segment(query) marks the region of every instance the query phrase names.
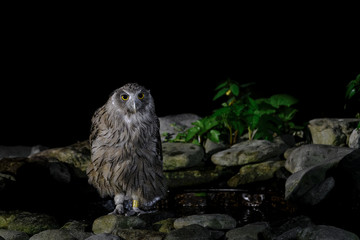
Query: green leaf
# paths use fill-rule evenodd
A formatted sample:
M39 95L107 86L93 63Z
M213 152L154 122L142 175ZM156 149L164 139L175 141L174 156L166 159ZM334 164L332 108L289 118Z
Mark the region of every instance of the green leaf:
M216 90L218 90L225 87L228 83L227 81L224 82L218 85L215 89Z
M227 94L225 93L229 90L226 88L222 88L222 89L218 91L216 95L214 96L213 101L214 101L219 98L225 94Z
M287 106L289 107L294 104L298 102L299 101L295 98L289 95L285 94L277 94L272 96L268 99L268 103L272 105L273 107L278 108L281 106Z
M219 140L220 134L221 133L217 130L213 130L215 129L211 130L210 131L208 135L208 138L212 141L216 143L219 143L220 139Z
M193 127L187 130L187 134L185 138L185 141L188 142L195 137L196 134L200 131L200 127L194 126L196 127Z
M231 84L230 87L231 92L236 96L240 95L239 94L239 88L237 84Z
M297 111L298 113L298 110L297 109L287 108L278 113L278 116L281 120L285 122L290 121L295 115Z

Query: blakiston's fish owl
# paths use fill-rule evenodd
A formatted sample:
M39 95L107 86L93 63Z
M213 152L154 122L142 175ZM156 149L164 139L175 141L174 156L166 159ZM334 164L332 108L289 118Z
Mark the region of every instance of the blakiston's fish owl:
M144 207L148 207L152 205L166 194L166 189L165 178L163 174L161 140L159 132L159 120L155 113L155 108L153 99L149 91L143 87L135 83L129 83L118 89L113 92L105 105L98 109L93 116L90 139L91 149L91 162L87 170L89 181L99 192L102 197L109 196L114 197L116 207L113 213L119 214L123 214L125 210L124 205L125 200L133 200L133 209L131 214L144 212L139 208Z

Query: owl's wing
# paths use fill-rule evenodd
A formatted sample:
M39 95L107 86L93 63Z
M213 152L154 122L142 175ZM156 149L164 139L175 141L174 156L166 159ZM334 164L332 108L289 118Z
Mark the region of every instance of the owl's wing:
M104 123L104 115L106 115L105 105L104 107L99 108L94 114L91 121L92 122L91 126L90 135L89 142L90 140L90 146L92 143L97 137L99 133L100 129L100 125Z
M156 116L156 122L158 129L158 131L156 131L157 142L156 146L157 154L158 155L160 160L161 160L162 163L163 159L162 150L162 145L160 133L160 122L158 118Z

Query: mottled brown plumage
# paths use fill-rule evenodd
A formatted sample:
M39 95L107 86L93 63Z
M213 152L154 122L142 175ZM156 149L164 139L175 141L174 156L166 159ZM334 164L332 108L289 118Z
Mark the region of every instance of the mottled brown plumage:
M95 113L92 119L92 125L90 138L91 150L91 162L87 170L89 181L99 192L102 197L109 196L114 196L116 206L114 213L124 213L123 201L128 199L140 202L140 206L148 206L152 205L166 194L166 187L165 180L162 169L162 158L161 141L159 131L159 121L155 113L155 108L153 99L149 91L135 83L130 83L114 91L105 105L98 109ZM138 212L142 211L136 206L134 206L134 211Z

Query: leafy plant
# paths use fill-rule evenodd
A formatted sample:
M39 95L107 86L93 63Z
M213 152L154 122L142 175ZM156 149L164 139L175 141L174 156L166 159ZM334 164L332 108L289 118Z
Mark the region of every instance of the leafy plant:
M346 93L345 95L347 99L351 99L355 96L358 96L358 100L360 101L360 75L359 73L355 79L349 82L346 88ZM360 129L360 121L359 123L356 129ZM357 113L357 117L360 118L360 113Z
M218 142L222 139L227 141L231 145L237 142L238 137L248 131L248 137L250 140L259 138L272 140L274 134L278 134L298 128L291 120L292 120L297 110L290 107L298 101L289 95L283 94L274 95L269 98L254 99L250 97L251 93L247 90L253 83L240 84L229 79L217 86L215 90L217 91L213 99L214 101L222 97L227 97L227 101L222 103L222 108L216 109L211 115L193 123L194 127L190 128L185 132L178 134L174 141L192 142L196 144L201 144L204 139L208 138L214 142Z

